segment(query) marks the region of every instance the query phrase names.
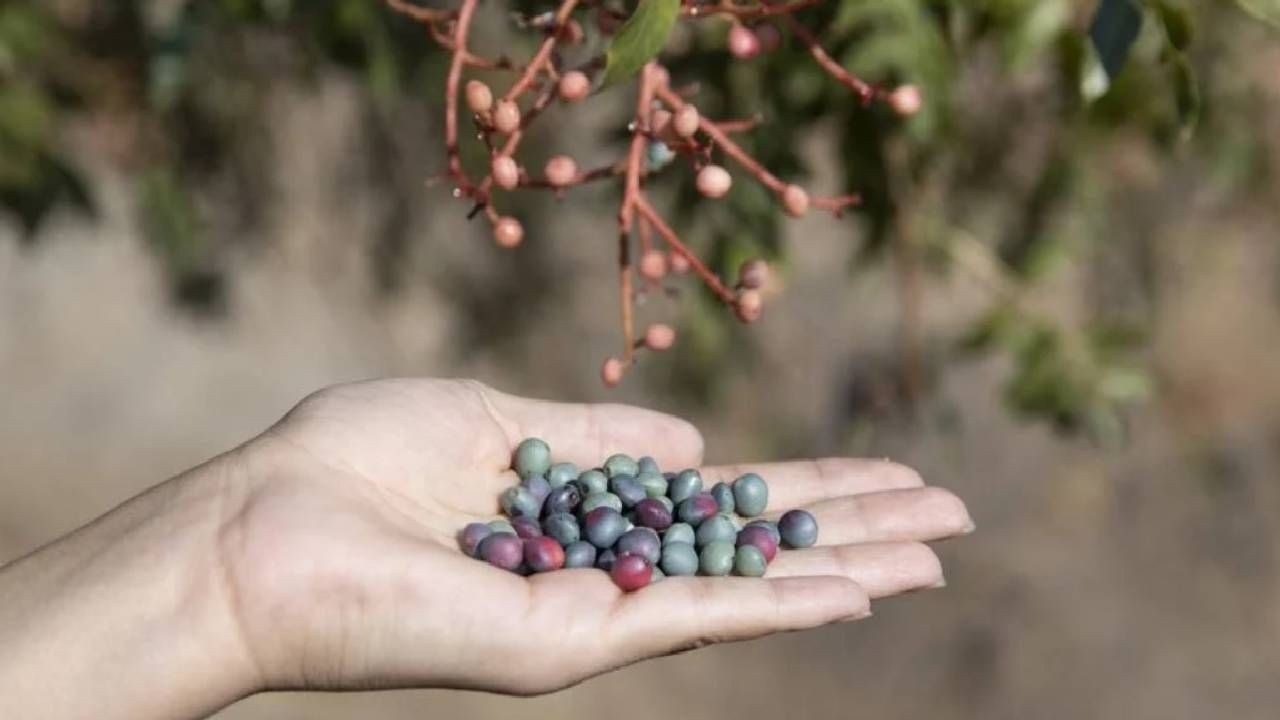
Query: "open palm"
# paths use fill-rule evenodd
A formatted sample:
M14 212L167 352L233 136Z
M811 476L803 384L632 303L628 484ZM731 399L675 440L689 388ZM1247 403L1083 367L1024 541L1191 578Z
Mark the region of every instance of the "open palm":
M703 441L691 424L665 415L627 406L559 404L516 398L468 381L388 380L335 387L307 398L275 426L236 453L236 489L219 543L236 618L264 688L466 687L521 694L550 691L640 659L704 645L866 616L870 599L942 583L938 558L920 542L960 534L973 527L962 503L945 490L923 487L917 473L889 462L834 459L750 466L771 482L771 515L802 505L815 514L822 529L817 547L780 553L764 579L673 577L632 594L622 594L602 571L581 568L523 578L467 557L458 550L457 531L469 522L495 518L499 492L517 481L509 467L513 447L527 435L547 439L556 457L588 468L614 452L653 456L663 468L700 467ZM702 467L707 483L735 477L747 468Z

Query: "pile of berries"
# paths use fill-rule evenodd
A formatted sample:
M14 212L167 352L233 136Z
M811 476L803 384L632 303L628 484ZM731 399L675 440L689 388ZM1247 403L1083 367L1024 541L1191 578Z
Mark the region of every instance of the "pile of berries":
M813 545L819 532L815 518L804 510L789 510L776 522L758 518L768 507L768 484L756 473L746 473L730 483L721 482L704 492L702 475L695 469L664 473L650 456L637 460L625 454L613 454L600 467L580 471L573 463L552 463L550 447L540 438L522 440L514 454L513 468L522 480L501 494L500 503L507 520L469 524L459 533L462 551L498 567L525 575L567 568L597 568L609 572L617 587L631 592L668 576L692 575L760 577L781 546L798 549Z

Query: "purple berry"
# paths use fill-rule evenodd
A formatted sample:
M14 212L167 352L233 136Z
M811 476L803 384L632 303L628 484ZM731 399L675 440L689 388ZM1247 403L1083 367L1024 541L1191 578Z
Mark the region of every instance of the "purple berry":
M715 515L719 512L719 507L714 497L709 493L698 493L681 502L677 507L677 514L680 521L695 526L699 525L706 519Z
M596 547L585 541L578 541L566 545L564 549L565 555L564 568L589 568L595 565L597 558L597 552Z
M638 527L624 533L618 540L613 549L618 556L635 554L643 557L652 564L657 563L661 556L661 542L657 533L652 529L645 527Z
M524 541L516 536L503 533L495 533L482 540L479 546L479 557L494 566L511 571L516 571L521 565L523 558L523 547Z
M598 548L603 549L612 547L626 530L626 521L619 512L609 507L599 507L590 511L584 518L583 529L586 539Z
M806 511L797 509L789 511L781 516L778 522L778 529L785 544L793 548L804 548L812 546L816 542L818 535L818 525L813 515Z
M551 491L551 487L545 475L532 475L522 480L521 485L528 490L539 504L543 503Z
M548 516L558 513L571 513L576 510L581 501L580 489L574 484L565 484L550 491L543 507L544 516Z
M647 498L636 504L634 511L636 524L659 531L664 530L672 524L672 513L658 498Z
M639 483L633 475L616 475L609 480L610 491L619 497L624 508L629 509L648 496L643 485Z
M460 546L463 552L472 557L476 557L478 547L483 539L494 533L494 531L488 524L475 522L471 523L464 527L460 534Z
M595 567L607 572L612 569L617 558L613 550L606 549L597 554L595 562Z
M537 537L543 535L539 522L534 518L522 516L518 517L512 519L511 523L516 532L517 536L523 539L527 539Z
M617 558L610 571L611 577L616 585L624 591L629 592L643 588L651 582L652 576L652 564L644 558L637 555L624 555Z
M768 520L759 519L748 522L746 527L762 527L770 534L774 541L775 545L781 545L781 537L776 523Z
M773 536L766 527L758 526L747 526L737 534L736 542L737 546L751 545L760 550L767 562L772 562L777 553L778 545Z
M547 572L560 569L565 564L565 554L561 545L552 538L544 536L527 539L524 544L523 557L525 562L533 572Z

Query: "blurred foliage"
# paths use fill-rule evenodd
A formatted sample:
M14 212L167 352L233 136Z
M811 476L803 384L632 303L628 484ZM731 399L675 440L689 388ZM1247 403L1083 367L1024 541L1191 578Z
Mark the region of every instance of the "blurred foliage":
M1171 153L1193 141L1191 132L1202 119L1203 90L1196 74L1197 26L1231 9L1194 8L1183 0L1108 0L1084 4L1061 0L847 0L819 4L796 15L844 67L886 86L914 82L926 98L922 111L904 121L879 104L865 106L816 67L804 46L791 38L777 51L746 62L730 61L725 50L726 23L712 19L683 23L663 55L677 83L697 82L701 109L715 117L761 117L759 130L741 136L746 148L782 178L804 180L809 172L798 149L813 135L832 138L838 151L838 182L865 199L848 221L861 227L854 274L873 263L895 263L904 279L916 272L944 275L985 267L995 288L990 308L960 345L968 352L1002 350L1013 362L1006 394L1011 408L1108 441L1123 437L1123 407L1148 391L1141 361L1141 322L1104 306L1069 324L1028 311L1024 300L1064 262L1092 251L1062 217L1068 209L1086 208L1092 217L1106 217L1111 200L1100 186L1093 147L1106 149L1109 137L1142 137ZM69 121L82 117L126 128L122 163L138 177L139 213L156 250L173 272L178 298L190 303L217 305L223 245L243 237L259 218L265 193L264 103L273 89L310 83L327 71L355 72L364 78L371 116L384 115L405 98L439 105L445 57L416 26L375 0L209 0L193 2L11 0L0 7L0 205L31 239L60 204L90 210L92 194L65 131ZM664 172L675 199L674 221L726 276L745 258L761 254L782 261L780 214L773 199L755 183L737 182L724 203L701 203L688 171ZM742 338L707 295L686 311L678 370L697 387L713 393L717 366ZM1228 118L1217 118L1223 133L1201 133L1194 140L1236 157L1251 157ZM1238 0L1247 12L1275 24L1280 13L1274 0ZM517 0L512 10L539 14L555 6L547 0ZM618 51L633 61L650 52L641 44ZM402 253L405 242L390 242L382 254ZM595 31L585 8L582 24Z

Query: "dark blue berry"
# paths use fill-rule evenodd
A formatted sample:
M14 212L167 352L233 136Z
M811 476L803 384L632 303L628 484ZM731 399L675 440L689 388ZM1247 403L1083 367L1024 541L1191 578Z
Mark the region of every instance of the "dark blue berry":
M476 557L479 544L486 537L494 533L493 529L488 524L475 522L476 523L470 523L460 532L459 539L461 549L466 554L472 557Z
M543 506L544 517L559 513L573 513L581 503L581 496L578 487L574 484L565 484L550 491L548 496Z
M580 528L576 518L570 514L561 512L553 514L544 519L542 525L543 532L554 539L562 545L566 547L580 539Z
M607 572L612 570L617 557L613 550L608 549L598 552L595 562L595 567Z
M603 549L612 547L625 531L625 521L619 512L609 507L597 507L586 514L583 524L583 532L587 540L598 548Z
M651 564L659 561L661 550L661 542L656 532L649 528L643 527L638 527L624 533L615 544L613 549L618 556L629 554L637 554L647 559Z
M669 481L668 496L677 506L686 499L702 491L703 485L702 477L698 471L693 469L686 469Z
M628 509L633 507L639 502L647 497L644 487L631 475L616 475L611 478L609 482L611 492L619 497L624 508Z
M789 511L781 516L778 522L778 529L784 543L788 546L794 548L804 548L812 546L816 542L818 535L818 525L813 515L806 511L797 509Z
M596 564L597 548L586 541L577 541L565 546L565 568L590 568Z
M523 545L524 541L513 534L499 533L494 533L482 540L479 546L479 556L484 560L492 565L506 570L515 571L521 566L523 559Z

